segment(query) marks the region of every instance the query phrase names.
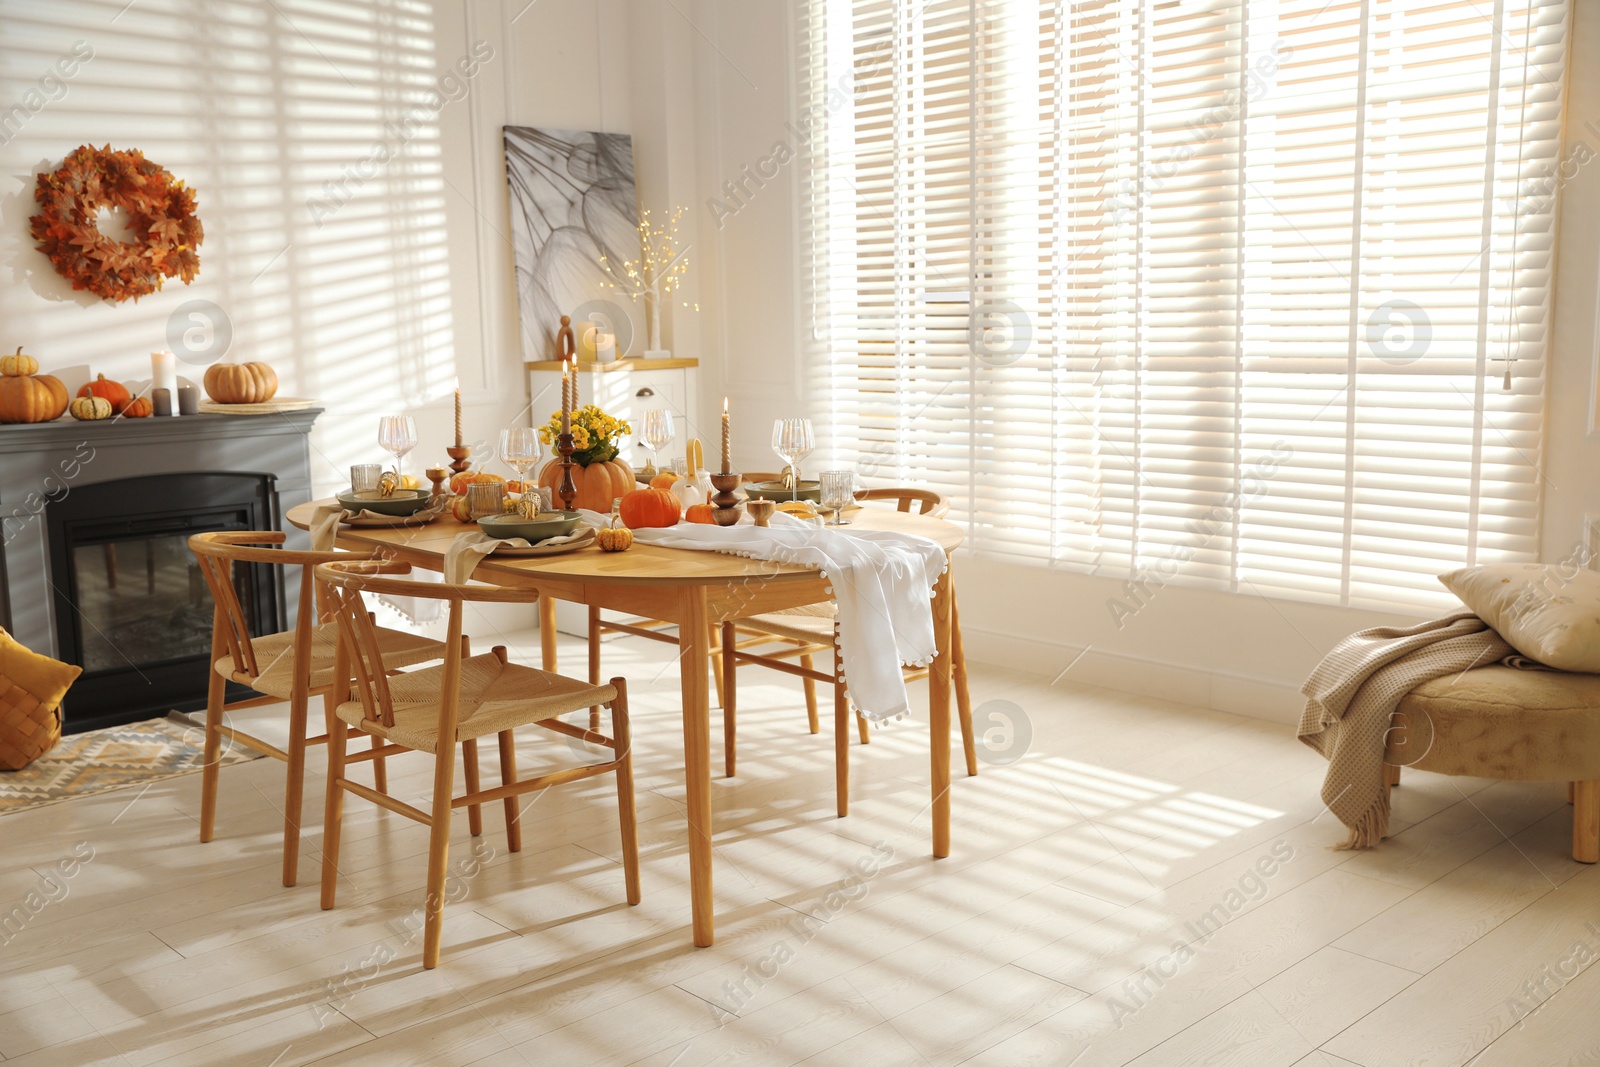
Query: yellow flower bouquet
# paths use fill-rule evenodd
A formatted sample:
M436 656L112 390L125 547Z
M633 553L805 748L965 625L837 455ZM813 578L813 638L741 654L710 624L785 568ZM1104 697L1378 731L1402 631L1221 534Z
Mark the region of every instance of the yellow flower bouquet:
M571 416L571 431L573 439L573 461L581 466L612 461L618 456L620 437L633 433L631 427L626 421L614 418L595 405L591 404L574 410ZM547 446L554 447L561 432L561 411L551 414L549 421L539 430L540 440Z

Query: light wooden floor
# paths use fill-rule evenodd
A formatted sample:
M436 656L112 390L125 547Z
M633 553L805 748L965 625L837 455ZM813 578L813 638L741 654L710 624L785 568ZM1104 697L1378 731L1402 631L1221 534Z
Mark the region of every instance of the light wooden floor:
M0 951L0 1058L12 1065L355 1064L945 1065L1493 1065L1595 1063L1600 1054L1600 871L1569 861L1570 814L1561 787L1410 775L1395 797L1398 835L1370 854L1331 851L1342 832L1317 798L1323 766L1284 726L974 666L974 701L1010 700L1031 724L1032 744L1022 760L955 781L954 856L929 859L925 733L918 723L884 729L856 755L853 815L833 818L831 739L807 735L796 682L750 670L742 687L741 776L716 780L718 944L690 947L676 671L669 648L634 640L608 645L608 668L631 678L645 881L643 905L625 906L610 778L550 792L531 804L524 853L508 855L491 805L478 868L461 818L443 966L424 973L410 917L420 902L426 830L350 799L339 909L317 909L321 774L311 775L301 886L277 885L281 765L266 759L224 770L218 841L196 842L199 775L0 819L0 916L25 903L57 861L94 852ZM397 792L427 790L426 764L411 756L390 771ZM521 749L568 755L544 734ZM576 643L564 644L568 667L583 663Z

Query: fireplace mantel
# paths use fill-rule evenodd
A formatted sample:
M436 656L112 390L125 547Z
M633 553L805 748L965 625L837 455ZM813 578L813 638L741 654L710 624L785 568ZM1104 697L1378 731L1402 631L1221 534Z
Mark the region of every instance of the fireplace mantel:
M58 655L50 570L50 550L45 511L52 498L70 494L74 487L151 475L217 472L254 473L273 476L282 511L312 498L308 434L321 408L277 414L249 416L203 415L95 421L58 420L52 423L0 425L0 586L4 593L0 619L22 644L47 655Z

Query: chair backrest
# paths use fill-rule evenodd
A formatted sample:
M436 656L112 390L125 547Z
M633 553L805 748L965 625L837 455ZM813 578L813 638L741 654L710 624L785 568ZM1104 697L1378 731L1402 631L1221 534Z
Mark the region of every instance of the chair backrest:
M339 646L334 675L351 678L366 720L394 726L393 703L372 617L366 610L362 592L448 601L449 605L448 637L446 641L444 688L441 704L440 737L454 734L457 693L460 673L464 602L526 603L538 599L535 590L483 585L458 585L397 580L386 576L410 573L411 565L395 560L343 558L316 566L316 580L329 590L339 636Z
M942 495L934 491L912 487L888 487L859 490L855 495L856 501L870 501L875 500L896 502L897 510L904 513L909 513L914 502L919 506L918 514L942 518L949 510L949 504Z
M195 556L215 605L214 626L214 652L219 642L233 660L235 672L254 678L262 673L251 644L250 626L233 580L235 563L264 563L277 566L300 566L302 570L299 603L295 623L297 649L303 644L308 647L314 613L313 567L319 563L344 559L371 559L375 553L296 550L268 547L285 543L286 535L278 531L212 531L191 535L187 544Z

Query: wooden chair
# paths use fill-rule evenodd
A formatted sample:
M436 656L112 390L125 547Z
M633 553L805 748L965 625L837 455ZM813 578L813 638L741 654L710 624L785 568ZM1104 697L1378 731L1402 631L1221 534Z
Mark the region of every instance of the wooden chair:
M201 842L214 839L221 744L223 737L288 764L284 810L283 885L296 885L306 747L327 742L328 734L307 736L308 704L313 695L331 699L336 651L335 628L318 624L313 576L315 565L329 561L372 558L368 555L333 551L300 551L269 547L285 543L285 533L272 531L217 531L191 535L188 543L213 598L214 616L207 703L200 831ZM293 630L281 633L253 637L232 574L239 562L301 567L299 602ZM222 723L226 712L283 701L290 704L290 728L287 750ZM397 630L379 629L379 640L388 670L444 657L443 643ZM264 695L226 704L226 682L236 682ZM380 760L373 766L381 788L386 770Z
M488 586L415 583L382 576L409 573L408 564L382 561L322 563L316 575L332 589L339 631L336 677L353 678L354 699L328 707L329 773L325 812L321 907L329 910L335 903L343 796L348 792L430 827L423 955L425 969L438 965L442 939L442 913L452 811L466 806L472 835L482 833L481 804L502 800L510 851L522 848L517 796L604 774L616 774L627 901L631 906L641 900L626 682L620 677L596 687L544 671L509 663L503 646L486 655L468 658L462 646L463 602L526 602L535 595L526 590ZM362 604L362 591L448 601L448 631L444 664L386 676L376 628ZM346 778L347 764L407 751L429 752L436 760L431 809L426 811ZM517 780L513 729L527 724L612 749L611 759ZM489 790L478 787L477 739L497 734L502 784ZM614 737L561 722L558 716L593 705L610 708ZM372 736L382 746L347 756L344 723ZM454 796L455 746L461 745L466 793Z
M723 715L726 775L734 776L736 763L736 673L739 663L754 664L796 675L804 680L810 733L820 732L814 685L818 680L834 686L837 815L848 815L849 767L849 720L851 715L835 640L835 607L831 604L820 604L742 618L722 624ZM967 772L970 777L977 774L976 748L972 725L971 704L958 611L952 601L952 673ZM909 512L915 503L919 514L941 516L949 510L941 494L908 486L858 490L857 501L893 501L900 512ZM833 673L815 670L812 657L821 652L833 654ZM907 681L928 676L927 668L906 668ZM856 712L857 725L863 744L868 738L866 719ZM769 652L750 652L764 644L785 646Z

